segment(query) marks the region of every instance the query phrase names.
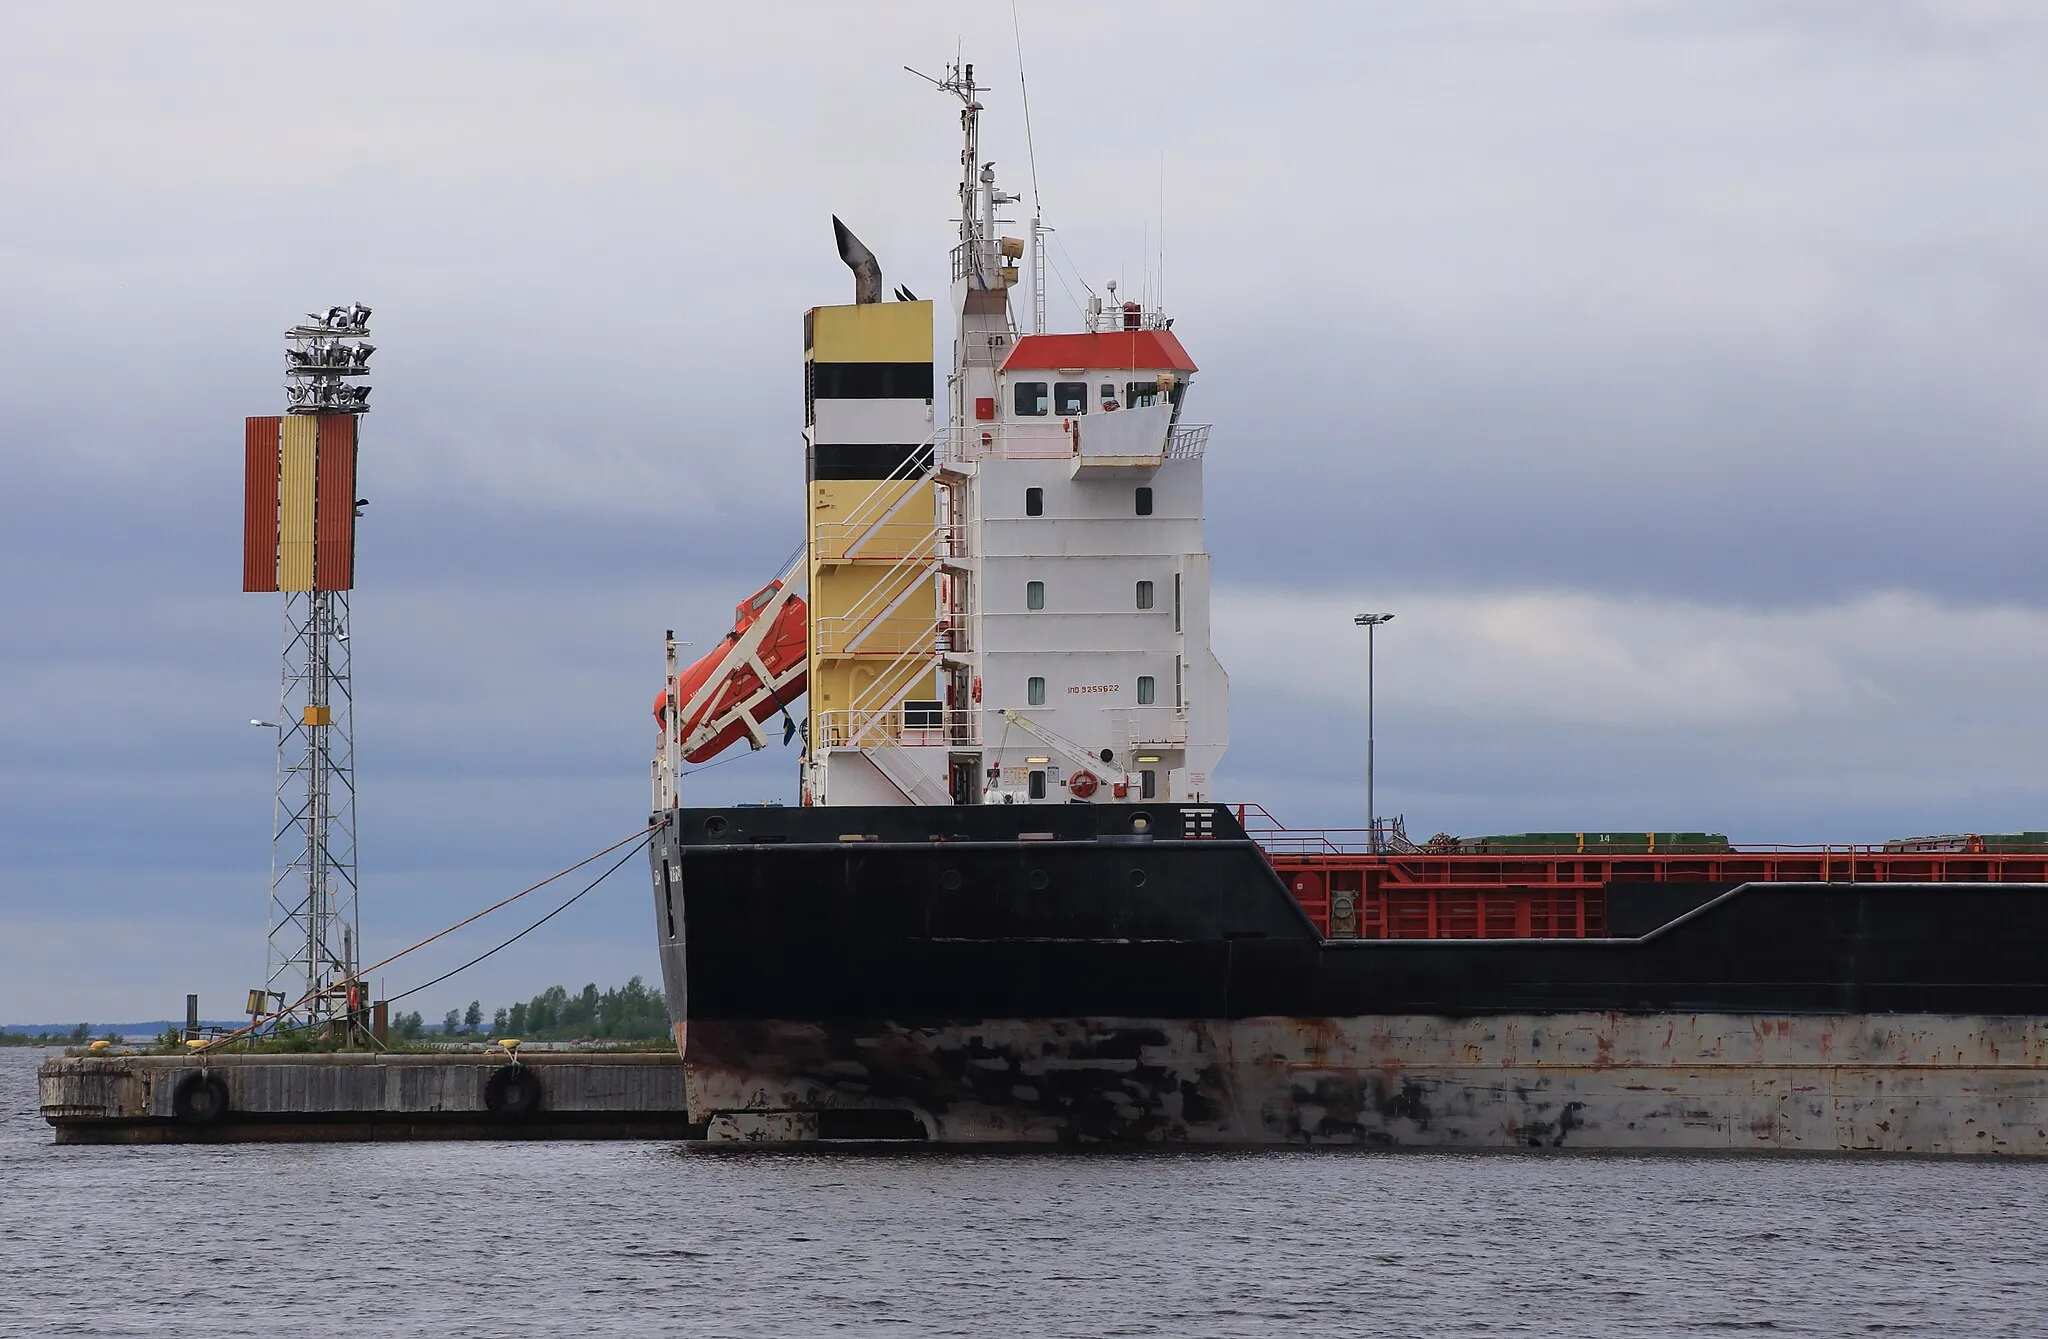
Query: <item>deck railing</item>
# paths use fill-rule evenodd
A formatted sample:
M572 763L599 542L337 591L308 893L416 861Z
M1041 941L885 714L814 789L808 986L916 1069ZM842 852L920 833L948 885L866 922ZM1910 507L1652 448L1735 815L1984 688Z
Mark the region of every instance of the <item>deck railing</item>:
M1049 418L1044 422L993 421L946 427L935 434L943 459L949 461L1069 459L1080 454L1075 437L1073 418ZM1169 460L1203 459L1213 424L1175 423L1168 432L1163 458Z

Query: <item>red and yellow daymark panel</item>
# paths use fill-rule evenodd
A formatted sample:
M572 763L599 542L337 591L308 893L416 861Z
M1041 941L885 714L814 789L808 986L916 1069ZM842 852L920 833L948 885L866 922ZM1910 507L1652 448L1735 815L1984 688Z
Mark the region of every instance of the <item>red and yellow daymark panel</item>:
M244 591L283 591L344 590L352 588L357 434L354 415L326 414L249 418L246 423Z
M314 590L314 533L318 422L314 416L289 416L283 421L281 446L279 556L278 587L285 592Z
M314 584L320 590L346 590L352 588L357 419L352 415L322 415L317 417L317 478L315 494L315 537Z
M245 592L270 592L277 591L280 417L250 417L246 421L245 510L244 588Z

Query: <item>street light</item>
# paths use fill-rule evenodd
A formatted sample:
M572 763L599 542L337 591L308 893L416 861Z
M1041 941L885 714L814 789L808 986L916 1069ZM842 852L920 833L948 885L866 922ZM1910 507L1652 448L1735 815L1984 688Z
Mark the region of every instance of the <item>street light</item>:
M1368 840L1370 850L1376 853L1380 850L1380 843L1374 792L1374 635L1377 627L1394 619L1393 613L1365 613L1354 616L1354 624L1366 628L1368 635L1368 738L1367 761Z

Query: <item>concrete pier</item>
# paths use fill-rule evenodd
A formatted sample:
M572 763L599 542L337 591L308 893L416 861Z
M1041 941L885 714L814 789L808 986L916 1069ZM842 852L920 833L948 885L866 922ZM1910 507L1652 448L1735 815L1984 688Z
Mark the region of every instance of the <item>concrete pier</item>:
M59 1143L300 1142L438 1139L701 1139L704 1130L688 1122L683 1066L675 1053L663 1052L533 1052L509 1062L504 1055L479 1052L70 1056L46 1061L40 1071L40 1109Z

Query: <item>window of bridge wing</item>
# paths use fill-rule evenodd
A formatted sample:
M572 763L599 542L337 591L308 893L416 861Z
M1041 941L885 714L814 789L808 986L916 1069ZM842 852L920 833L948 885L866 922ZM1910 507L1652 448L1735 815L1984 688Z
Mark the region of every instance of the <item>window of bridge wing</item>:
M1134 409L1154 406L1158 401L1158 387L1156 381L1126 383L1124 406Z
M1013 411L1018 416L1046 416L1049 410L1048 384L1043 382L1021 381L1013 384Z
M1054 383L1053 414L1064 417L1078 416L1087 413L1088 385L1084 382L1063 382Z

